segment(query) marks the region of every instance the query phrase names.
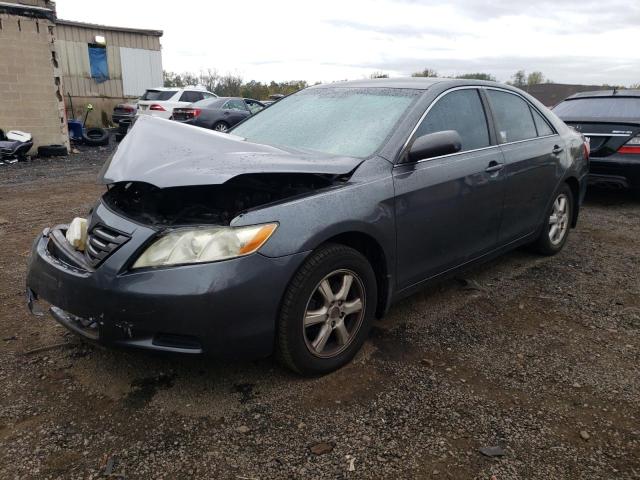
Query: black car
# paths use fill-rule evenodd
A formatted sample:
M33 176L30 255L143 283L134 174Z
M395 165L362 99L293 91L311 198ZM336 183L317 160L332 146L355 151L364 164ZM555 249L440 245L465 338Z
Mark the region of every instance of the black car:
M581 93L573 95L554 107L553 111L568 124L584 134L590 141L590 167L589 184L601 184L625 188L640 188L640 90L607 90Z
M100 181L108 187L87 218L44 230L34 243L28 266L27 294L33 307L39 297L47 301L56 320L83 337L108 345L195 354L205 353L231 358L277 355L284 364L302 374L322 374L341 367L355 355L367 337L375 317L383 317L392 303L439 279L527 243L546 256L560 252L576 222L586 186L588 167L586 140L528 94L494 82L417 78L355 81L314 86L284 98L251 117L225 135L163 119L141 116L100 173Z
M120 103L115 106L113 110L112 116L112 120L114 124L119 125L122 120L126 120L132 122L136 115L137 109L137 105L129 103Z
M237 97L219 97L215 98L207 99L194 103L190 107L174 108L173 112L172 119L178 121L192 125L212 129L221 132L225 132L230 128L252 115L265 108L264 104L256 100Z

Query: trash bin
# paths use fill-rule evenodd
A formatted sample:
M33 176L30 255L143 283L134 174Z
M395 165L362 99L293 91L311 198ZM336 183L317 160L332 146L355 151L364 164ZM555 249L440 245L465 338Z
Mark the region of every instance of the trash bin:
M72 120L68 120L68 124L69 136L72 140L82 140L83 126L82 122L78 120L70 119Z

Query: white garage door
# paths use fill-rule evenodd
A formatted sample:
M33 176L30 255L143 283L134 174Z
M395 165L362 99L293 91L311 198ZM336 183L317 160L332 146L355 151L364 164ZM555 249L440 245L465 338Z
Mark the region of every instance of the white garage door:
M120 47L120 53L122 72L123 90L124 96L139 96L143 94L146 89L162 86L163 82L161 52L152 50L128 48Z

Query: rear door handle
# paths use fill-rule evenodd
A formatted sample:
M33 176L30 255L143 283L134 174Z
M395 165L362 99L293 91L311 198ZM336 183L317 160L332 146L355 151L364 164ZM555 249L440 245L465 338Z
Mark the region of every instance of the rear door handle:
M558 154L562 152L565 149L557 145L555 145L552 151L552 153L557 155Z
M504 167L504 163L499 163L495 161L491 161L488 166L485 170L485 172L491 173L499 171L503 169Z

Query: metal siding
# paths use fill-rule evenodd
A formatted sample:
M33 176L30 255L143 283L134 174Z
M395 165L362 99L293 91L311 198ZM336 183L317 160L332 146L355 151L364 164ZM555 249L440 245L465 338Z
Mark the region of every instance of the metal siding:
M123 92L125 96L137 96L142 95L147 88L157 87L162 85L162 70L161 53L158 51L121 47L120 52L122 75Z

